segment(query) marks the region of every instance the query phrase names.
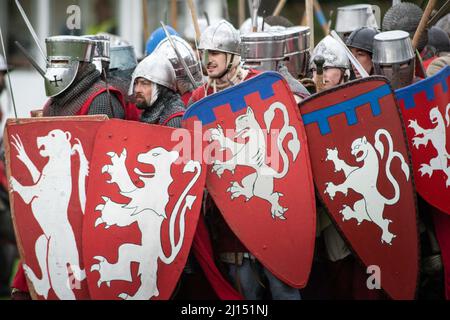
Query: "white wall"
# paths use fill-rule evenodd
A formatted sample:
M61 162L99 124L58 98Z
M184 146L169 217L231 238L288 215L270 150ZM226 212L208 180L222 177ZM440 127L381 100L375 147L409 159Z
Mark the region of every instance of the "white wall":
M45 92L44 81L38 73L34 71L28 71L16 70L11 73L11 80L18 116L20 118L30 118L30 110L42 109L47 99ZM3 113L3 120L1 124L1 133L3 133L4 125L7 118L14 118L15 116L8 88L6 88L0 98L0 102ZM8 83L7 79L5 79L7 83L8 86Z

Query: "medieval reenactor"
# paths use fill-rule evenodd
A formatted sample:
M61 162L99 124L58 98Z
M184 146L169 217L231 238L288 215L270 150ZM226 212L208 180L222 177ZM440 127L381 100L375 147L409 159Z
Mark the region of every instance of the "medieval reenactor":
M126 120L139 121L140 113L136 106L128 94L131 81L131 75L137 64L137 60L135 55L133 46L127 45L115 45L111 48L111 41L110 36L105 34L101 35L95 35L83 36L96 42L96 48L93 60L93 63L101 74L102 78L107 88L108 95L110 87L120 91L125 108Z
M114 118L126 118L121 91L113 88L109 88L109 93L105 83L101 79L101 75L92 62L95 50L95 42L86 38L69 36L55 36L46 39L48 58L48 65L45 77L45 86L47 96L51 98L47 103L44 109L44 116L64 116L85 115L104 114ZM68 60L60 60L65 56Z
M139 120L140 112L137 108L128 92L131 82L132 75L137 65L137 60L134 47L130 45L112 45L110 49L110 58L109 67L107 71L108 81L110 85L119 90L124 97L126 106L130 116L127 117L127 120Z
M361 27L350 34L346 41L346 44L350 49L352 53L369 75L373 75L374 71L374 68L372 60L373 52L373 39L375 35L379 33L376 29L367 27ZM356 68L352 67L353 74L354 75L350 77L356 79L362 78Z
M127 44L113 44L112 42L110 49L110 54L109 73L111 76L111 78L116 78L115 77L127 80L129 84L131 80L132 75L138 63L136 56L134 46ZM129 85L127 87L126 93L128 93Z
M199 47L202 57L202 62L206 67L208 76L208 80L206 85L195 90L189 104L193 103L205 97L223 90L231 86L241 83L241 82L258 74L256 70L251 69L247 70L241 67L240 44L240 39L238 31L227 21L223 20L212 26L209 26L203 33L201 37Z
M264 276L268 279L273 299L300 300L300 294L298 290L287 285L274 276L269 270L262 266L241 242L231 230L221 215L212 200L208 196L207 203L207 219L209 219L213 240L221 261L226 265L228 274L233 283L246 299L255 300L263 298L264 290L261 281ZM240 44L239 32L227 21L223 20L206 29L201 37L199 47L202 53L202 61L206 66L208 77L208 81L206 85L195 90L191 99L192 103L212 94L216 93L238 84L257 75L258 71L251 69L245 69L241 67Z
M313 72L313 79L316 83L317 87L323 87L324 90L331 88L348 81L350 76L350 62L346 54L345 50L335 39L330 36L327 36L321 40L314 50L310 62L310 68ZM324 63L320 66L317 65L316 57L321 57L324 59ZM318 81L318 75L323 72L323 81Z
M316 83L318 91L329 89L348 81L350 73L350 63L344 50L338 42L329 35L319 42L313 51L311 58L310 67L313 73L313 79ZM351 252L327 215L325 208L321 206L317 199L317 221L318 233L322 235L319 239L324 241L323 255L319 253L317 263L321 263L321 257L323 256L324 266L331 268L330 266L339 264L345 266L340 269L349 269L345 265L345 261L351 259ZM330 293L331 297L342 295L342 291L337 281L331 284L337 277L328 281L321 279L319 285L325 289L328 285L336 291L336 294ZM321 268L317 265L312 268ZM322 58L321 63L317 58Z
M427 58L423 63L424 67L427 72L428 77L429 76L437 72L436 68L432 67L429 75L428 71L428 67L431 65L435 66L439 61L444 67L446 63L450 65L450 38L448 34L444 31L438 27L434 26L428 30L428 43L426 48L428 55L425 57Z
M393 88L397 89L405 87L420 79L415 79L415 56L409 34L404 31L396 30L377 34L374 38L373 47L374 47L373 56L373 61L375 70L375 74L387 77L390 81Z
M318 233L322 236L318 238L317 242L323 246L318 245L319 248L317 260L318 265L312 267L317 270L327 270L325 274L321 275L317 285L325 292L329 293L329 298L334 299L380 299L379 293L368 290L366 286L365 271L347 246L346 243L326 213L325 209L322 205L318 205L317 209ZM325 90L333 88L349 81L350 71L350 62L342 45L329 35L323 39L319 43L314 50L311 59L310 66L313 72L313 78L316 82L319 92Z
M262 71L273 71L280 72L285 78L294 94L297 103L310 95L306 88L300 82L297 78L302 69L306 71L308 64L308 56L305 51L298 50L292 54L288 53L285 49L287 47L286 42L287 34L292 34L291 30L296 29L296 33L298 37L303 37L301 42L308 43L309 32L302 32L294 27L291 29L285 29L277 31L258 32L248 33L241 36L241 57L244 67ZM296 70L292 75L291 70Z
M415 76L415 64L417 63L411 41L410 36L407 32L398 30L379 33L374 38L374 54L373 59L375 70L375 74L383 75L389 79L393 88L398 89L404 88L423 79ZM422 290L418 293L423 297L435 296L436 285L427 285L427 283L439 283L438 277L442 270L442 266L440 263L440 249L435 234L432 219L435 209L428 204L419 195L418 202L420 227L421 253L421 259L425 262L421 265L422 279Z
M142 110L141 121L146 123L163 125L177 128L181 127L181 119L184 113L185 108L180 96L176 91L175 78L175 73L171 64L165 57L154 52L139 63L134 72L132 78L132 84L130 88L129 95L134 94L135 101L138 108Z
M46 104L42 114L47 117L60 116L95 115L104 114L112 118L126 118L126 113L121 92L111 87L107 88L106 84L101 80L101 74L93 63L96 45L94 41L83 37L67 36L57 36L46 39L48 57L47 68L45 74L45 83L46 95L51 98ZM29 299L28 289L23 268L20 266L14 280L12 296L13 299Z
M141 118L141 122L177 128L181 127L181 120L185 110L185 106L177 92L177 83L176 72L166 56L161 55L155 51L140 62L132 76L132 83L129 94L133 94L137 107L143 111ZM214 281L212 285L215 290L218 297L222 299L239 299L239 295L230 287L226 283L213 263L212 250L209 249L211 246L208 234L202 218L200 218L193 244L193 251L197 260L191 254L185 268L181 282L188 281L187 277L195 271L198 264L200 265L209 281ZM183 288L179 294L184 295ZM197 285L202 286L199 282Z

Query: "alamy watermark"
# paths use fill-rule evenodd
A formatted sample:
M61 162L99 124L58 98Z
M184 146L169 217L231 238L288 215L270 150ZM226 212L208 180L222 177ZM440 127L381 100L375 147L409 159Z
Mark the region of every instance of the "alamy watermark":
M81 10L79 6L77 5L69 5L71 6L67 7L66 14L67 12L68 17L66 21L66 25L69 30L80 30L81 28Z
M171 142L177 142L177 145L172 149L185 156L178 158L177 164L182 164L192 159L212 166L220 164L224 165L228 168L233 168L244 163L249 166L256 168L260 168L260 174L274 175L274 171L278 171L282 170L284 166L289 165L287 155L291 152L286 150L290 150L289 146L284 146L282 141L280 141L280 130L273 129L269 131L262 129L246 128L242 130L228 129L224 129L220 126L204 131L200 121L195 121L193 131L182 129L174 130L171 136Z
M375 265L372 265L367 267L367 274L370 274L366 282L367 288L370 290L377 290L381 289L381 270L379 266Z

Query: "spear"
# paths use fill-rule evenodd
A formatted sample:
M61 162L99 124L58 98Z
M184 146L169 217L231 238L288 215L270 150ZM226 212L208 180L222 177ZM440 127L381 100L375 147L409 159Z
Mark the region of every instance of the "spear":
M148 40L150 36L149 25L148 8L148 4L147 0L142 0L143 17L144 33L144 40L146 41Z
M280 14L284 7L286 3L286 0L280 0L278 3L278 4L275 9L272 15L274 16L278 16Z
M252 28L252 32L257 32L258 26L258 11L260 6L261 0L252 0L251 3L251 10Z
M34 59L22 45L17 41L15 41L15 44L19 49L22 53L43 78L45 78L45 72L38 64Z
M421 19L418 27L417 28L413 38L412 43L414 50L417 48L420 39L422 35L425 30L433 9L435 7L436 1L437 0L430 0L428 3L426 8Z
M190 70L177 48L173 40L164 23L161 20L161 25L163 29L170 44L174 50L176 54L179 61L182 65L185 70L188 77L194 88L198 88L199 86L195 80Z
M191 14L193 22L196 35L196 41L198 42L200 39L201 34L200 29L198 22L198 19L196 9L194 5L193 0L187 0L187 3L191 12Z
M177 0L171 0L171 23L174 29L177 29L177 19L178 15Z
M314 15L313 0L305 0L305 12L307 19L309 28L310 26L310 34L311 42L311 46L314 47L314 42L315 44L314 37Z
M16 5L19 11L23 18L25 23L31 34L45 62L46 60L47 62L47 57L42 48L39 41L38 37L25 12L18 0L16 0Z
M340 43L340 44L344 49L350 61L357 70L363 79L364 78L369 77L369 75L352 53L345 44L339 36L333 29L330 33L332 37Z

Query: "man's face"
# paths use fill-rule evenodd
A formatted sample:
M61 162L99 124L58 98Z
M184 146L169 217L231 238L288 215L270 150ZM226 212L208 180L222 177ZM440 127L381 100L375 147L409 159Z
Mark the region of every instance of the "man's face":
M136 104L138 108L143 109L144 109L150 105L150 103L152 95L152 82L146 79L142 78L137 78L134 83L134 95Z
M206 50L202 56L203 58L203 62L206 67L208 77L213 78L217 78L225 72L227 65L226 58L226 54L222 52L216 51Z
M6 73L2 71L0 71L0 94L2 93L5 88L5 75Z
M362 66L367 73L370 74L373 68L372 58L368 52L355 48L350 48L350 49L352 53ZM362 77L353 65L353 70L355 74L358 79Z
M341 69L337 68L334 68L327 67L323 68L323 72L324 90L332 88L342 83L343 77L343 73ZM315 70L313 72L313 79L317 84L317 74Z

